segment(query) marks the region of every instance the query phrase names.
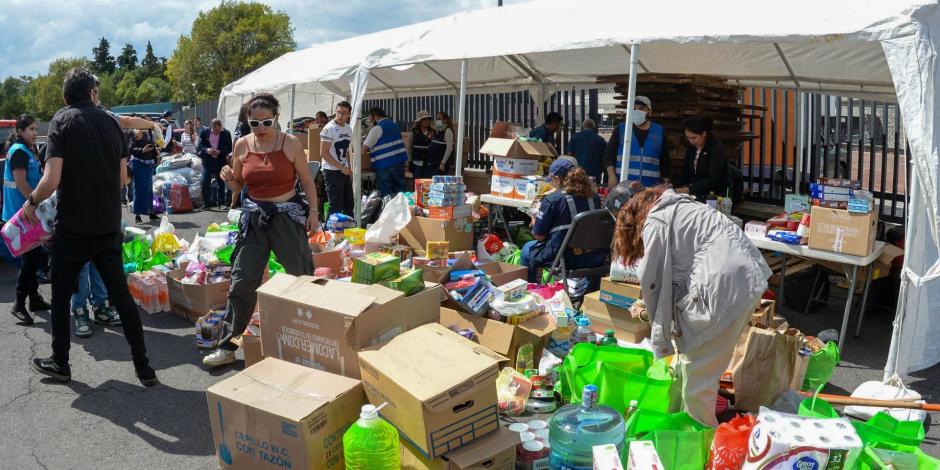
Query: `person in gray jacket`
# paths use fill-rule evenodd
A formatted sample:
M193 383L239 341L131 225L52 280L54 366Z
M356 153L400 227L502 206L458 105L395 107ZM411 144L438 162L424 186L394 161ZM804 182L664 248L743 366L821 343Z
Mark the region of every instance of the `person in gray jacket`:
M614 256L620 256L629 265L637 261L643 297L652 326L651 341L654 355L659 358L681 352L677 368L684 379L682 395L685 412L703 424L716 427L715 406L719 381L730 361L738 338L767 287L767 280L772 273L758 250L732 221L717 211L688 196L660 186L637 193L619 212L615 231Z

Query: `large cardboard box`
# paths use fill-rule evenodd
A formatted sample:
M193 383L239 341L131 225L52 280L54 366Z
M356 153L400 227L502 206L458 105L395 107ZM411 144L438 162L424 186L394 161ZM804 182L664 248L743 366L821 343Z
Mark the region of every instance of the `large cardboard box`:
M424 324L438 322L442 291L439 285L428 283L424 291L407 297L401 292L379 285L366 285L307 276L297 277L285 274L277 274L258 289L261 316L263 355L354 378L359 378L358 350L385 342L399 334Z
M617 339L636 344L649 337L651 333L651 326L649 322L633 318L628 310L600 301L600 291L585 295L582 307L584 314L590 318L592 330L602 335L606 329L613 329Z
M424 255L427 241L449 241L451 251L469 250L473 248L473 226L470 220L449 221L443 220L436 220L425 217L416 216L412 218L408 225L400 232L399 237L400 242L413 248L417 254Z
M534 361L537 365L544 349L547 345L552 333L556 329L554 321L547 315L542 315L517 325L512 325L483 317L478 317L442 307L440 311L440 324L449 328L454 325L459 329L472 329L475 333L474 340L492 351L508 358L510 367L514 367L519 349L526 345L532 345L534 354Z
M811 212L811 229L808 244L810 248L863 257L869 255L873 249L877 228L877 214L873 212L866 214L852 213L846 210L813 206Z
M473 213L472 205L468 204L463 204L455 207L435 206L430 206L428 209L428 214L429 218L437 220L451 220L466 219L472 217Z
M493 174L497 175L506 176L521 177L539 174L539 159L531 157L514 158L495 156L493 159Z
M261 340L261 336L249 335L245 335L243 334L240 339L242 352L243 350L245 367L249 367L260 362L263 358Z
M520 266L502 262L489 262L478 267L487 274L495 286L500 286L508 283L516 279L526 280L527 276L527 268L524 266Z
M342 251L323 251L323 248L319 245L312 245L311 248L313 252L312 256L314 268L329 267L334 275L339 276L341 273L343 266Z
M404 442L401 447L401 460L402 470L515 470L516 447L521 441L519 433L512 432L501 426L497 431L464 447L444 455L440 458L431 460L426 458L411 444Z
M495 380L498 374L498 363L506 359L492 351L463 337L443 326L435 323L421 326L398 336L382 346L368 349L359 353L362 380L369 401L374 404L388 403L381 412L382 416L397 428L404 439L410 442L424 456L432 459L459 448L496 430L499 426Z
M621 282L612 281L609 276L601 279L599 299L603 302L623 309L629 309L637 299L642 298L642 291L639 285Z
M226 306L228 293L231 285L231 281L203 285L185 284L180 281L185 275L184 269L177 269L166 273L169 302L173 313L193 323L199 318L209 313L213 308Z
M515 188L515 177L511 176L503 176L494 174L491 179L490 190L490 194L497 196L513 199Z
M208 388L206 393L212 433L221 468L243 470L272 469L296 469L323 470L344 468L342 433L358 419L360 410L365 401L362 385L359 381L269 358L241 372Z
M478 153L504 157L540 159L544 157L556 157L557 153L552 145L547 143L522 141L518 140L522 125L498 120L493 126L489 137L480 149Z

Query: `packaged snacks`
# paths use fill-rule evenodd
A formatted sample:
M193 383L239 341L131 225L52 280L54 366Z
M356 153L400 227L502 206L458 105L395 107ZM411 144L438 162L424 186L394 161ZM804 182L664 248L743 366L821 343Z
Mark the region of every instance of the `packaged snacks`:
M413 295L423 290L425 286L422 275L422 271L419 269L412 269L404 272L399 276L390 280L380 282L381 285L402 292L407 296Z
M352 279L353 282L363 284L374 284L380 281L391 279L399 276L400 272L400 259L393 255L378 252L376 253L371 253L353 260Z
M425 257L429 259L449 259L449 241L428 241L426 244L426 252Z

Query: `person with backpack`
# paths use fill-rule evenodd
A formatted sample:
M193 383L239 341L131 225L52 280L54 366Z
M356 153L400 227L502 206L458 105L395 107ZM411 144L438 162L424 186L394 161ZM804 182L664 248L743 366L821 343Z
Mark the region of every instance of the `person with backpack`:
M731 180L728 162L723 145L714 136L711 119L699 116L688 119L685 124L684 130L686 138L690 144L686 152L681 174L673 182L677 193L686 193L694 196L700 202L704 202L707 196L712 192L717 196L730 196Z

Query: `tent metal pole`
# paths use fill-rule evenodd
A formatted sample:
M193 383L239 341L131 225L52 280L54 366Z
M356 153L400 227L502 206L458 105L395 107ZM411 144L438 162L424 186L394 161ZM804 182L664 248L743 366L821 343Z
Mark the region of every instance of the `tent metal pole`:
M797 87L796 92L794 109L795 109L796 149L794 157L794 193L799 196L802 190L803 176L802 178L805 129L803 118L803 111L804 107L803 98L803 93L801 89Z
M910 284L910 278L908 274L911 256L904 256L901 274L901 282L890 344L882 381L886 382L897 373L897 360L900 344L901 329L904 322ZM919 182L917 176L916 166L912 166L911 185L905 202L907 213L905 240L905 247L910 247L912 242L915 230L914 211L911 207L911 203L919 204Z
M467 80L467 59L461 59L460 82L458 101L458 123L455 164L456 170L455 174L460 177L462 173L464 139L466 122L465 113L466 90Z
M623 150L626 155L622 160L620 181L626 181L629 175L628 170L631 157L629 153L632 145L632 125L630 117L636 95L636 88L638 61L638 53L639 45L634 43L630 47L630 59L627 107L625 111L625 122L623 136Z
M288 126L288 134L293 134L294 132L295 103L296 88L296 84L292 84L291 87L290 113L290 118Z

